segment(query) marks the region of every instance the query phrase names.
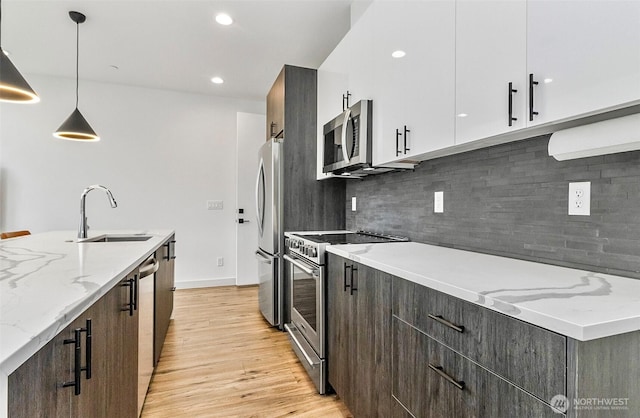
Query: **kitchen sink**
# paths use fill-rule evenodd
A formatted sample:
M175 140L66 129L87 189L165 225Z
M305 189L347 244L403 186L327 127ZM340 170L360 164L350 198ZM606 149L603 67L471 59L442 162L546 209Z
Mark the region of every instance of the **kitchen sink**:
M146 241L153 237L149 235L126 235L110 234L107 234L94 237L78 240L78 242L83 243L108 242L133 242Z

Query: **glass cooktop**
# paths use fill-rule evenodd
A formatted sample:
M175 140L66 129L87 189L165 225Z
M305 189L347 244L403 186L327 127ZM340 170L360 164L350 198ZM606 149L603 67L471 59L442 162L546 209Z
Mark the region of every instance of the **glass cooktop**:
M333 233L314 235L303 235L304 238L310 241L318 243L325 243L333 245L344 244L380 243L402 241L408 241L408 238L364 232L359 231L355 233Z

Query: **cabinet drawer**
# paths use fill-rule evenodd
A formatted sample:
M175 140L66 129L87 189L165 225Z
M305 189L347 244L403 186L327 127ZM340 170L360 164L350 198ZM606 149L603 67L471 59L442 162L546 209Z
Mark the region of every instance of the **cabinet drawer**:
M431 337L540 398L547 401L559 394L566 395L566 337L431 289L399 278L394 278L393 287L393 314Z
M393 321L393 378L392 393L397 402L401 403L416 417L467 417L471 416L488 417L555 417L559 416L551 407L519 388L470 361L395 317Z

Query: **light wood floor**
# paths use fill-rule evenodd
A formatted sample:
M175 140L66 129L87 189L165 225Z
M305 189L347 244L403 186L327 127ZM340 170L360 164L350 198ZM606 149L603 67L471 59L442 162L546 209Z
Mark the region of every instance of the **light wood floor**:
M334 396L320 396L293 352L286 334L268 326L258 310L257 287L219 287L199 289L179 290L175 292L174 318L170 325L160 360L150 385L142 413L143 418L168 417L274 417L284 416L307 417L352 417L344 404Z

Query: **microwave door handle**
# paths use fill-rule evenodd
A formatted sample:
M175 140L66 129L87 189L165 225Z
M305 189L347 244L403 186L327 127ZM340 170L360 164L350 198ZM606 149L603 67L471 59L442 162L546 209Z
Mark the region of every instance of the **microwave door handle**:
M347 149L347 127L351 114L351 109L347 109L344 113L343 123L342 126L341 135L342 151L345 163L350 163L350 158Z

